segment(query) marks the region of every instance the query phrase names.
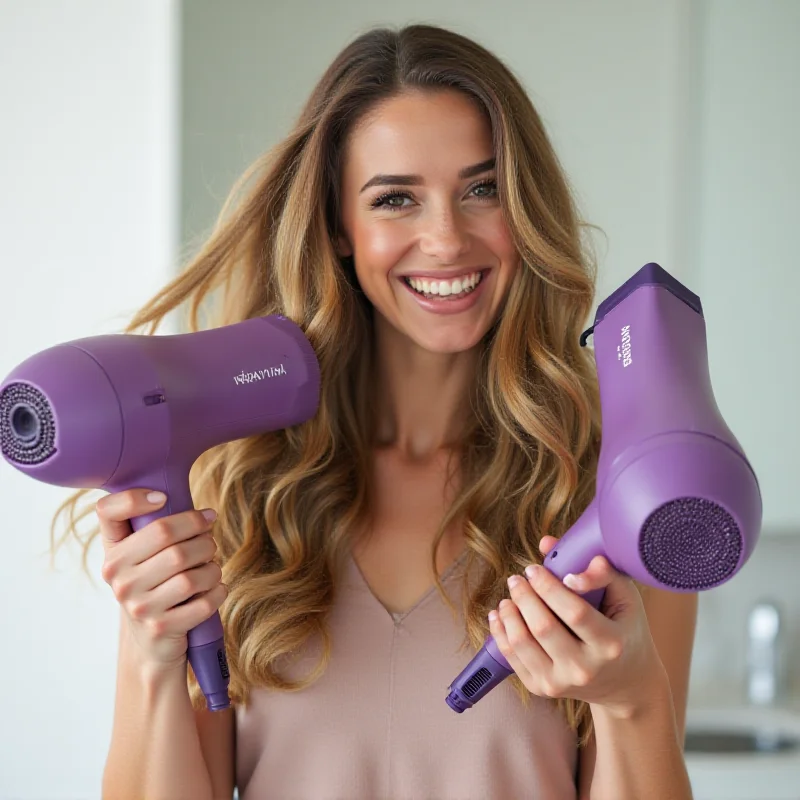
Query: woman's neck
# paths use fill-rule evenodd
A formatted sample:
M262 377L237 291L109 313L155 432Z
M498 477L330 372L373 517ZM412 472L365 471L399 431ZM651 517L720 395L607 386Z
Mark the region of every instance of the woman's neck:
M477 361L477 349L454 353L436 353L427 351L384 321L376 326L375 356L376 376L376 410L377 416L376 447L393 450L409 461L425 461L459 448L463 431L470 413L469 396Z

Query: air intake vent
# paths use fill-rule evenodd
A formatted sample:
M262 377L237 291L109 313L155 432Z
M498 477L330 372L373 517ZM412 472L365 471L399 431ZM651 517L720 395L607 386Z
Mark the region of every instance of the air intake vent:
M492 676L489 670L482 666L464 685L462 691L467 697L471 698L490 680Z

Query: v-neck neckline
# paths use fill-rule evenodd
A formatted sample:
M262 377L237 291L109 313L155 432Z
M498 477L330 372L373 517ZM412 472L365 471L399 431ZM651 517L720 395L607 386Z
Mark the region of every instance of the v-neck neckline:
M397 624L403 621L417 609L426 602L429 597L438 590L434 582L427 591L405 611L399 612L391 612L375 594L369 585L352 553L349 553L348 559L357 580L366 591L374 603ZM467 549L464 549L448 566L441 574L439 579L443 583L450 578L455 570L466 557Z

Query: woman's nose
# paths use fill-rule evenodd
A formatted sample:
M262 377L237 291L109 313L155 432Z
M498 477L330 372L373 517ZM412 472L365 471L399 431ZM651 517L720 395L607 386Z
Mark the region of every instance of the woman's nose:
M461 217L457 211L448 208L439 210L429 215L419 239L419 248L423 254L444 264L455 263L469 251L471 244L471 235L466 221Z

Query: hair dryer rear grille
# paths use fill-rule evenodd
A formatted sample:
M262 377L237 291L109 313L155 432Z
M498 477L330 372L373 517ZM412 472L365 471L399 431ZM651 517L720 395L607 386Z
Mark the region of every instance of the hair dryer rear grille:
M31 465L43 462L55 453L55 422L50 403L41 391L28 383L11 383L0 394L0 449L9 460L20 464Z
M462 689L465 695L471 698L478 692L480 688L490 680L492 676L490 672L486 668L482 667L465 683Z
M702 590L722 583L736 570L742 551L742 536L738 525L728 511L718 504L703 498L689 497L671 501L661 506L650 515L643 526L639 542L640 555L648 571L663 584L685 590Z

